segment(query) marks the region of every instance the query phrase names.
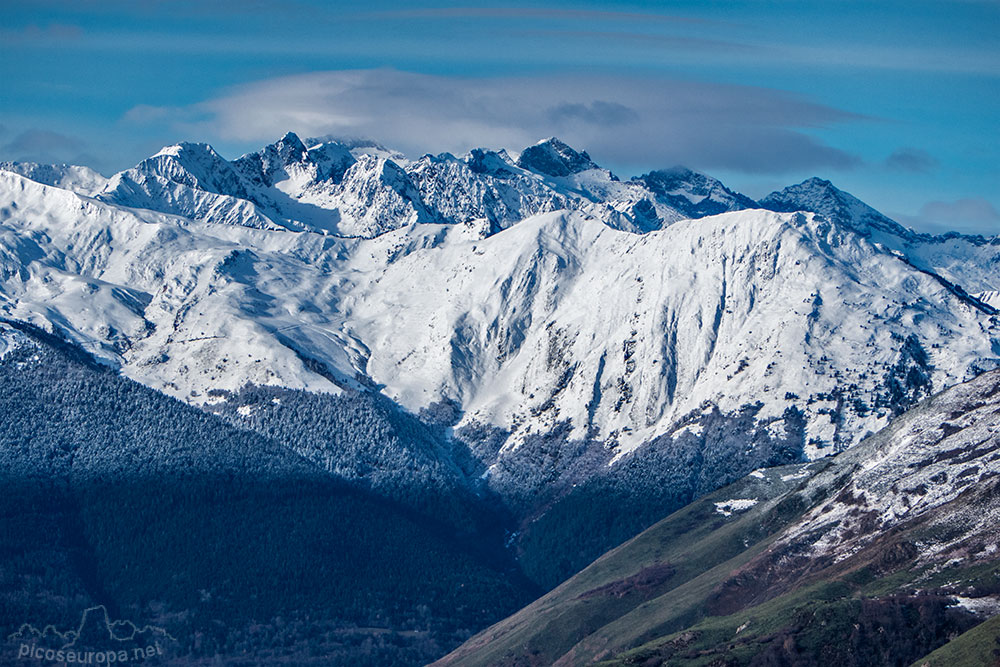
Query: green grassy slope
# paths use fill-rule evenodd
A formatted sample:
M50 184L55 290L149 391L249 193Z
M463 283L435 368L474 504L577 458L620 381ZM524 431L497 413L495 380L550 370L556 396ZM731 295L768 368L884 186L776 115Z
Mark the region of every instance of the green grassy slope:
M1000 667L1000 614L962 634L914 663L912 667Z

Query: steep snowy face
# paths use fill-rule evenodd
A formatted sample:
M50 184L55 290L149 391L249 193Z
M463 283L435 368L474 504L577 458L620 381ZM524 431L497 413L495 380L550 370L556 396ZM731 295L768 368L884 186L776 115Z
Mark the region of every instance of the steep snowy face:
M142 382L188 400L203 401L219 390L237 390L248 382L329 391L341 386L375 387L413 412L446 399L460 406L463 424L490 424L511 432L506 450L515 450L527 437L568 425L571 438L616 445L620 454L716 408L727 414L752 406L775 429L787 415L801 413L807 453L812 456L851 445L914 400L998 364L1000 333L993 315L859 233L814 216L749 210L674 224L663 230L635 236L578 213L559 211L535 216L485 238L468 225L420 224L389 231L371 239L348 239L197 223L149 212L113 207L2 172L0 184L0 313L58 328ZM359 182L351 170L406 184L384 159L364 155L345 173L344 182Z
M309 149L309 158L316 166L317 171L316 176L318 180L332 181L334 183L340 183L347 169L357 161L348 148L338 143L320 143Z
M345 173L339 190L332 195L342 218L337 227L337 233L344 236L375 237L403 226L419 222L430 222L435 218L426 208L416 187L402 168L390 159L362 154ZM322 193L328 190L320 187L303 195L302 200L310 202L322 202Z
M399 255L353 303L353 329L373 352L366 366L368 375L411 410L443 396L457 401L466 410L466 420L503 425L519 437L548 431L568 419L577 438L591 435L621 444L621 452L664 432L690 413L713 405L728 413L761 402L760 418L780 416L792 407L806 415L807 451L812 455L851 445L866 431L878 428L905 403L995 365L996 320L953 294L937 281L851 231L808 216L747 211L682 223L642 236L621 233L580 216L562 213L535 217L457 253L451 239ZM410 333L411 346L397 350L380 322L393 321ZM427 305L416 305L404 297L408 282L432 286ZM384 294L395 295L389 304L377 300Z
M92 169L82 166L61 164L57 165L40 164L32 162L0 162L0 170L9 171L43 184L69 190L78 194L90 196L102 190L105 186L108 179Z
M199 220L210 220L219 224L239 225L257 228L277 228L277 223L250 201L250 194L245 183L233 166L206 144L183 143L164 148L157 154L141 162L135 167L114 175L96 197L100 200L128 207L149 209Z
M269 188L279 182L307 175L309 181L315 179L317 170L311 159L308 151L299 138L293 133L289 132L277 142L266 147L260 151L245 155L234 162L233 166L242 177L260 188Z
M465 162L473 172L480 174L487 174L498 177L502 177L514 174L517 170L513 169L515 163L505 150L493 151L481 148L471 150L466 158Z

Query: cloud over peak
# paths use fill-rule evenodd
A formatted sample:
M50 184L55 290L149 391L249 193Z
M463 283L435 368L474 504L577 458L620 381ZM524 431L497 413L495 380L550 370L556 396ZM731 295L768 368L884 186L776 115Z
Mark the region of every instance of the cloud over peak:
M808 133L809 129L858 120L856 115L777 90L748 86L634 76L568 74L510 77L452 77L412 73L391 69L316 72L264 80L232 88L213 98L184 108L136 107L126 115L126 121L170 125L172 130L200 139L257 142L294 130L302 136L369 136L412 155L443 151L460 153L478 146L518 149L554 134L591 153L599 162L639 169L682 163L701 168L721 168L760 173L776 173L815 168L851 168L860 162L856 156L824 144Z

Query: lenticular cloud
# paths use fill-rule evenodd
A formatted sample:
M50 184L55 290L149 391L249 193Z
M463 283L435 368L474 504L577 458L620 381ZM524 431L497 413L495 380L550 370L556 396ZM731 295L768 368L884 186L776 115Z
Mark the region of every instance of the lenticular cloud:
M643 169L681 163L699 167L773 173L808 168L850 168L859 162L855 156L826 145L808 134L808 128L856 120L857 116L780 91L756 87L629 76L592 76L574 75L491 78L447 77L379 69L321 72L270 79L232 88L213 98L188 107L167 110L153 107L135 108L127 115L131 120L171 123L186 134L250 142L276 136L291 128L303 136L376 137L413 155L442 150L460 153L477 146L516 148L553 134L589 148L597 160Z

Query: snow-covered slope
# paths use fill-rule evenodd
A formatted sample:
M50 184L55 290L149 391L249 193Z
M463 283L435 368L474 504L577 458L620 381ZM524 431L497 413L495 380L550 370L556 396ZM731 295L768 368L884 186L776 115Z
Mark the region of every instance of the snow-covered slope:
M93 195L104 188L108 179L92 169L85 166L60 164L56 165L42 164L31 162L0 162L0 170L8 171L19 174L37 182L69 190L84 195Z
M1000 373L989 373L956 387L911 410L860 448L838 458L834 467L810 482L814 489L843 478L845 469L852 469L849 481L839 493L804 516L775 544L775 551L785 549L834 562L845 559L901 524L923 520L928 524L918 561L944 562L955 556L976 560L995 557L1000 517L1000 496L990 490L1000 476L1000 418L997 396L1000 391ZM983 495L974 502L969 502L972 490L979 490Z
M128 376L188 400L205 401L221 390L236 390L248 382L329 391L341 386L376 387L414 413L444 399L456 402L462 413L460 424L490 424L511 432L504 451L513 453L531 434L545 434L568 422L570 438L615 446L619 455L715 406L727 413L760 402L759 417L776 429L789 407L804 415L810 456L850 445L917 397L993 368L1000 357L1000 330L990 308L964 297L853 229L811 215L750 210L679 222L643 236L617 230L582 213L558 211L536 215L485 238L469 225L416 224L362 240L206 223L111 205L1 172L0 177L0 314L58 328L120 366Z

